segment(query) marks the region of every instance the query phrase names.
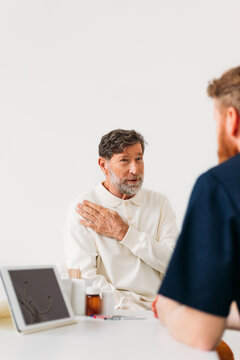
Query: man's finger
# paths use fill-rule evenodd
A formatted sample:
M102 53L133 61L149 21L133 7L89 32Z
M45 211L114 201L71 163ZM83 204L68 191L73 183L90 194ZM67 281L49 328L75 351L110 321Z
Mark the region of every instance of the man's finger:
M94 209L99 212L101 211L103 207L97 204L91 202L87 200L83 200L83 205L85 205L89 206L89 207Z
M92 229L95 230L94 224L88 221L80 219L79 222L84 226Z
M94 209L93 208L82 204L78 204L76 210L79 210L89 214L95 217L98 217L96 216L100 213Z
M92 222L93 223L97 220L96 217L95 217L79 208L76 208L76 212L87 220Z
M152 311L155 318L157 318L156 305L156 301L153 301L152 304Z

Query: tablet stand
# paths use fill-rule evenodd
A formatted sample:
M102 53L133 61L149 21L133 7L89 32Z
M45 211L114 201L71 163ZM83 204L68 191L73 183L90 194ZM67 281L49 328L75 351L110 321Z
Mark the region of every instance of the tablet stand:
M12 321L11 313L9 308L8 301L6 300L0 302L0 327L3 328L10 329L14 329L13 320Z

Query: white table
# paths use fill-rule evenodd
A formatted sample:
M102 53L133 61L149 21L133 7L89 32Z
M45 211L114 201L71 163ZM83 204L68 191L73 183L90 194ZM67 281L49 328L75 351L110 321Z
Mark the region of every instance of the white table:
M172 339L161 325L158 320L154 319L151 311L129 312L123 311L119 311L115 314L124 315L133 315L146 318L143 320L110 320L94 319L87 317L78 317L78 323L63 327L26 335L19 334L15 329L10 318L0 319L0 359L7 360L98 360L118 360L122 359L141 360L173 360L177 359L188 360L215 360L219 359L216 352L205 352L199 351L184 345ZM6 296L4 292L0 280L0 300L6 300Z
M146 320L103 320L84 317L78 318L78 323L73 325L62 327L33 334L23 335L18 333L13 327L9 319L2 319L0 322L0 358L10 360L84 360L103 359L110 360L130 359L135 360L152 359L173 360L177 359L190 360L213 360L219 358L215 352L204 352L196 350L179 343L171 338L157 320L152 317L151 312L141 312L141 316L147 316Z

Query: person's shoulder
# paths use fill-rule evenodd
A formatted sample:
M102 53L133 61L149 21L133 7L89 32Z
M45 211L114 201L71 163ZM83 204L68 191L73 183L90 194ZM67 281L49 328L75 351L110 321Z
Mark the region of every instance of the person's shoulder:
M192 193L197 193L202 191L204 189L208 191L212 191L219 190L219 194L223 194L229 198L234 205L235 203L235 208L240 212L240 180L239 182L240 174L240 154L234 156L228 160L210 169L206 172L199 176L197 180L194 188Z
M240 172L240 154L238 154L218 165L209 170L209 174L217 178L222 181L228 180L233 178L232 174L234 173L234 177L237 176L239 180Z
M97 202L97 198L98 186L99 186L98 184L95 188L90 191L77 195L71 202L69 206L69 208L70 210L74 208L75 210L76 205L84 200L88 200L92 202Z
M220 185L221 185L227 188L225 189L233 188L239 191L240 191L240 184L239 180L240 176L240 154L237 154L226 161L210 169L201 175L199 176L198 181L200 182L210 180L214 181Z
M141 191L142 191L144 197L145 203L153 203L162 204L169 203L167 196L162 193L152 190L143 188Z
M170 220L170 218L175 219L175 213L170 202L168 198L165 194L152 190L146 189L142 189L144 196L144 202L143 204L146 211L150 213L154 212L156 214L160 214L158 215L162 217L167 216Z
M158 198L158 199L162 198L166 198L167 197L163 194L154 190L143 188L141 190L144 195L145 196L151 198L151 197L154 198Z

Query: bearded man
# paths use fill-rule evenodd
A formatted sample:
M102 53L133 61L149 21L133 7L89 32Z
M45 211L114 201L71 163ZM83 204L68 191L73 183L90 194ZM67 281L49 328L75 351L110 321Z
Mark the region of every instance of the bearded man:
M210 350L216 348L226 327L240 330L240 184L240 66L226 72L218 79L213 80L208 87L208 95L214 99L214 115L217 127L219 165L200 176L196 183L191 196L181 232L165 278L153 306L154 313L167 328L172 336L184 343L203 350Z
M167 198L163 195L149 190L141 189L144 173L144 163L143 159L145 144L144 138L134 130L128 130L116 129L103 136L99 145L99 158L98 163L105 176L105 181L101 183L91 192L79 197L70 205L64 230L64 239L67 268L80 268L83 277L93 279L93 285L101 288L101 291L113 290L115 295L115 308L120 309L150 309L151 305L164 274L174 248L177 231L174 213Z

